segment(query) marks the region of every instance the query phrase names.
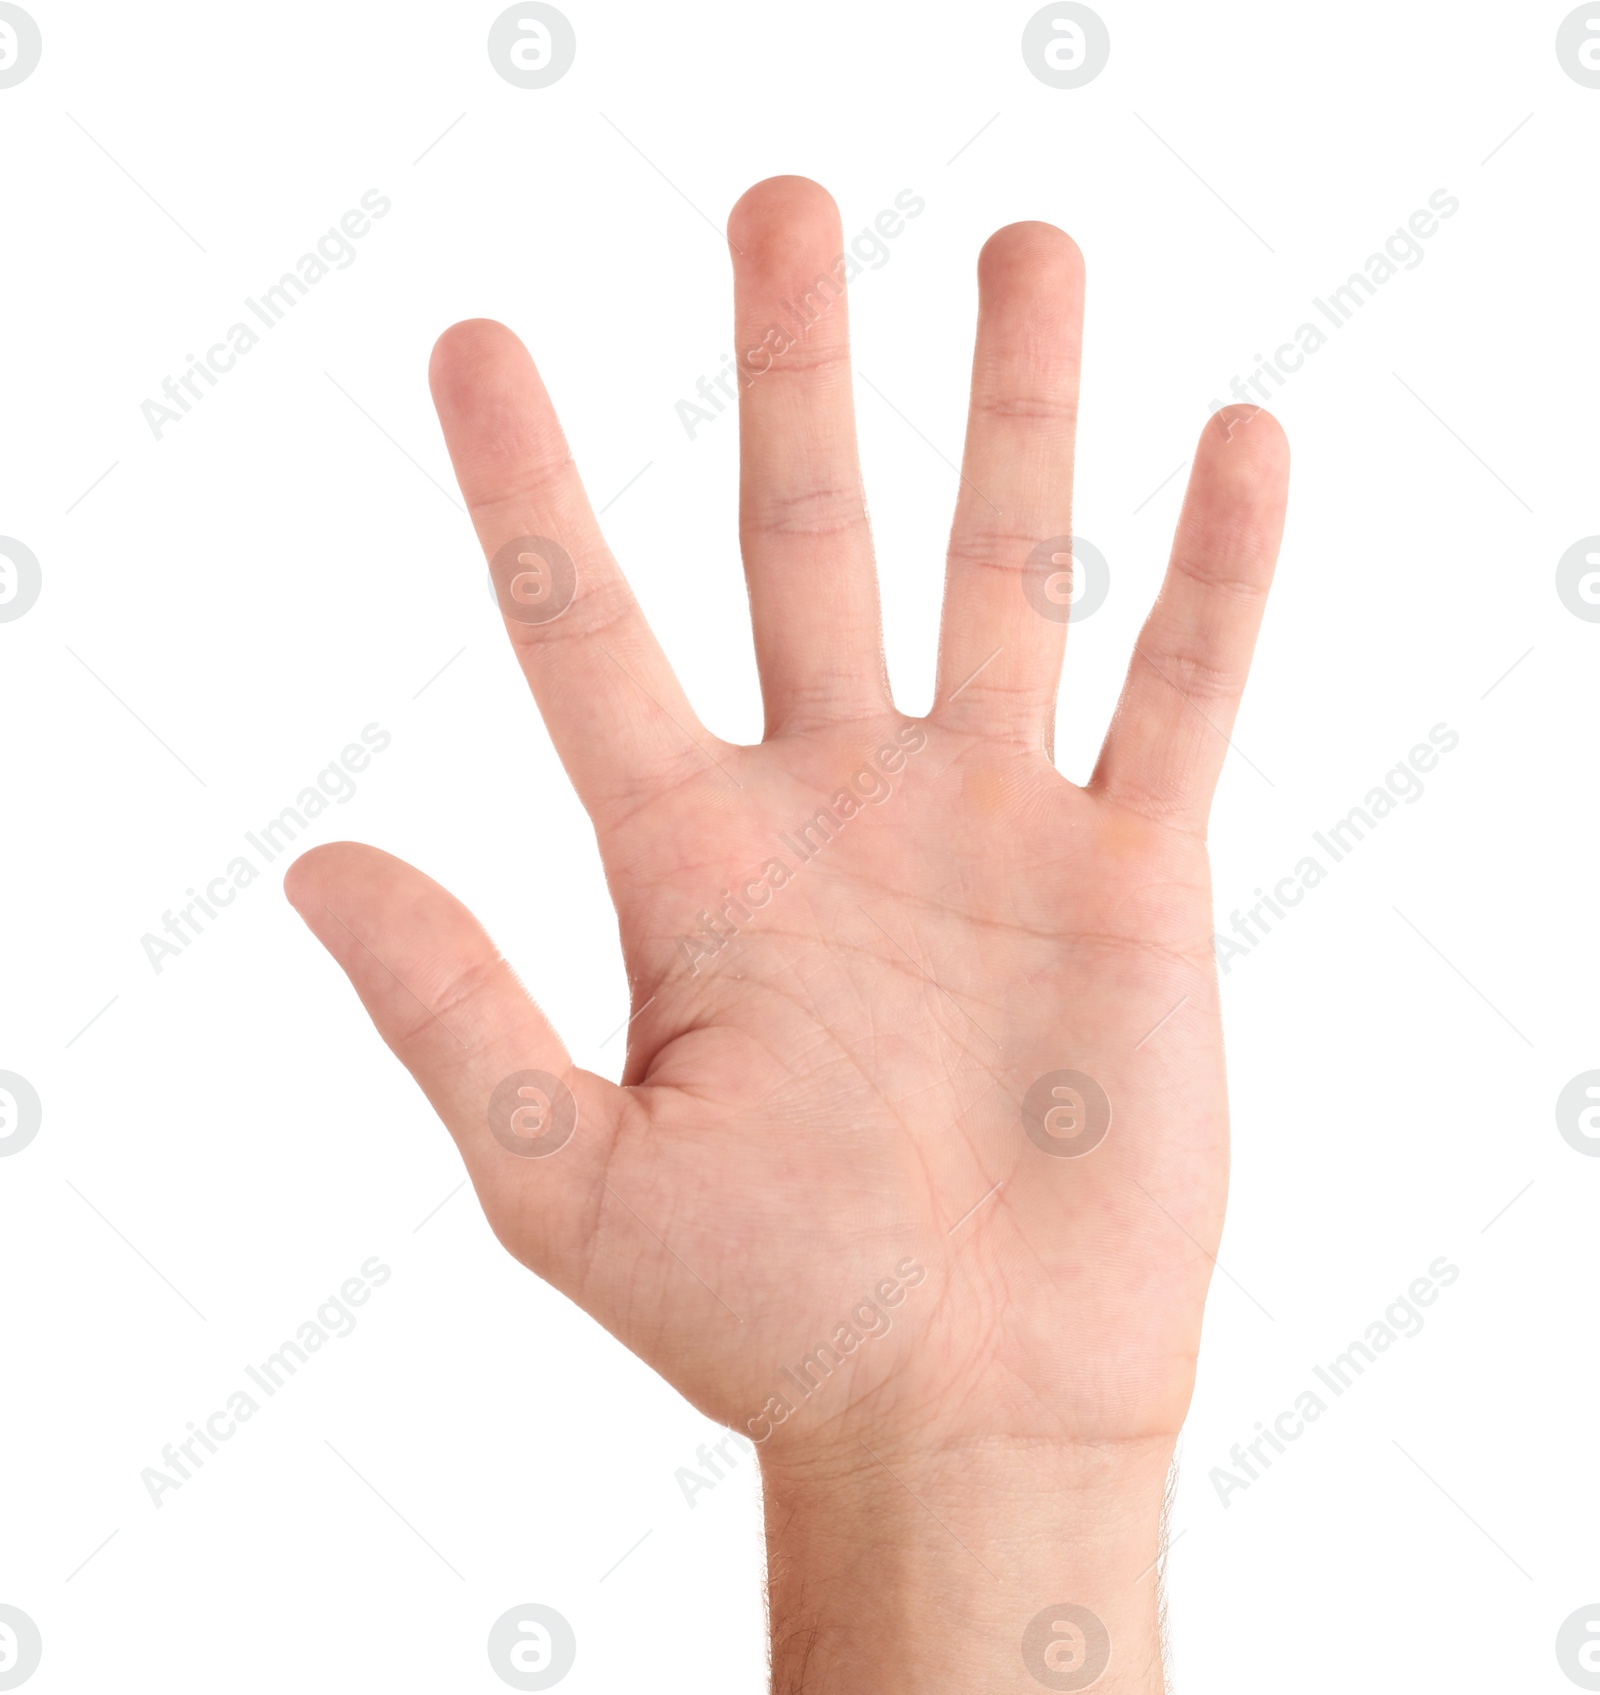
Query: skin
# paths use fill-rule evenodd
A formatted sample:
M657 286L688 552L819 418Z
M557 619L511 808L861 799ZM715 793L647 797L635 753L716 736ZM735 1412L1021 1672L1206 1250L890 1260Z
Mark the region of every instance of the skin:
M1276 421L1252 407L1226 408L1202 429L1168 572L1091 780L1078 787L1054 770L1050 743L1066 625L1035 610L1022 583L1035 544L1069 533L1084 277L1077 246L1051 225L1003 228L984 247L969 429L948 558L936 701L925 720L895 711L882 660L877 588L856 452L843 297L741 390L741 538L767 722L760 746L730 746L700 725L605 546L534 364L508 329L482 320L455 325L436 345L430 377L447 444L486 556L517 536L555 537L576 563L576 595L558 619L506 628L566 770L593 820L619 922L636 1015L621 1085L579 1069L469 912L421 872L371 847L334 843L298 860L285 888L453 1134L491 1226L515 1257L579 1303L705 1412L757 1442L765 1488L775 1691L1036 1691L1096 1660L1094 1635L1056 1629L1048 1659L1024 1657L1028 1622L1063 1601L1090 1609L1111 1647L1101 1692L1163 1688L1156 1576L1164 1486L1188 1401L1226 1188L1226 1106L1204 830L1280 542L1288 452ZM844 248L835 205L815 183L778 177L749 190L731 215L737 350L752 349ZM519 1157L490 1131L490 1098L505 1077L533 1068L572 1092L577 1129L547 1157ZM1096 1146L1070 1098L1037 1145L1021 1106L1035 1080L1060 1069L1091 1075L1110 1101L1111 1125ZM740 920L716 912L778 854L794 874ZM784 846L822 807L845 819L811 860ZM809 1394L799 1361L835 1345ZM833 798L853 783L861 804L846 817Z

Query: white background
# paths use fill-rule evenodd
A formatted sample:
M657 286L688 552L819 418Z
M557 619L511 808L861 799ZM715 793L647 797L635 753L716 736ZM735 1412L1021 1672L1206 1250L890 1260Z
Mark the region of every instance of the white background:
M801 171L832 189L851 235L909 187L928 202L851 298L858 365L909 421L861 384L857 397L899 702L926 708L982 239L1019 217L1060 223L1086 252L1090 283L1076 525L1111 561L1111 598L1073 632L1058 735L1062 770L1085 776L1163 562L1193 441L1210 407L1440 188L1461 208L1273 400L1295 453L1284 560L1212 827L1219 922L1281 876L1440 722L1461 744L1225 981L1237 1165L1174 1517L1168 1585L1177 1670L1185 1689L1571 1691L1553 1652L1560 1621L1600 1597L1594 1419L1600 1169L1556 1133L1558 1090L1598 1065L1593 748L1600 632L1556 597L1557 557L1597 530L1594 163L1600 96L1562 73L1553 46L1565 5L1104 3L1111 63L1083 90L1046 88L1019 53L1029 6L571 4L577 64L549 90L514 89L488 63L489 6L134 7L28 0L45 38L40 69L0 98L7 250L0 363L0 527L39 555L42 597L0 633L7 811L0 1059L41 1093L43 1130L0 1170L0 1592L45 1634L36 1690L496 1690L487 1627L519 1601L557 1606L580 1638L570 1691L755 1689L764 1658L753 1464L688 1506L674 1476L712 1429L606 1334L501 1252L465 1191L454 1148L276 887L287 854L158 976L139 942L373 721L394 741L303 840L368 839L424 866L477 910L584 1064L617 1074L626 991L592 839L508 655L425 391L428 347L457 318L499 316L530 343L600 506L631 581L707 722L741 740L760 729L735 531L736 425L726 417L689 440L673 411L730 344L726 210L760 177ZM391 1282L197 1477L154 1509L139 1477L372 1254ZM139 407L373 187L394 203L338 270L158 442ZM1223 1507L1208 1477L1442 1254L1462 1273L1426 1317L1260 1480Z

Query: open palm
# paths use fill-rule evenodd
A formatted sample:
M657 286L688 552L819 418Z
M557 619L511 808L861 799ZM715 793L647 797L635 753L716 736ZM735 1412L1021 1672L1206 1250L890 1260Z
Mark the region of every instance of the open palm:
M375 1023L455 1136L491 1225L515 1256L569 1294L706 1412L763 1443L825 1450L895 1431L942 1445L1036 1435L1088 1443L1170 1435L1183 1420L1226 1189L1226 1113L1203 828L1277 553L1288 468L1283 436L1267 414L1234 407L1204 427L1164 589L1136 647L1123 700L1090 783L1073 786L1050 763L1054 701L1064 639L1083 275L1077 248L1050 225L1012 225L985 246L969 429L949 555L936 701L922 720L894 710L882 661L877 593L855 447L844 301L816 288L843 248L832 201L804 179L776 178L748 192L731 217L741 378L741 532L768 728L759 747L731 747L700 726L607 551L532 361L508 330L481 320L448 331L433 356L434 396L520 663L599 837L635 998L622 1085L573 1067L556 1035L466 909L421 873L374 849L341 843L311 852L290 873L289 896L352 979ZM820 306L808 333L776 353L764 338L779 303L810 291Z

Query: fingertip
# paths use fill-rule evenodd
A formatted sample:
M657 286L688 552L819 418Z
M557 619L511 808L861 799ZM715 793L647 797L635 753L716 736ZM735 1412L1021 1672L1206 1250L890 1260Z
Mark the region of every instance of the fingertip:
M487 373L501 367L509 360L528 359L527 351L517 336L507 326L493 319L477 318L460 321L447 328L436 340L429 358L429 383L436 402L441 405L471 391L480 384Z
M326 939L330 924L338 915L373 910L394 898L397 890L423 875L398 858L368 844L351 841L337 841L317 846L300 855L285 872L282 887L286 899L319 938Z
M797 254L810 254L819 240L825 237L839 244L840 214L832 195L816 181L799 175L776 175L755 184L740 197L728 216L727 239L741 259L779 262Z
M998 336L1031 366L1045 347L1067 348L1074 362L1078 357L1085 297L1084 257L1073 239L1057 226L1034 220L1007 225L990 236L980 252L977 269L981 327L987 321L990 336Z
M1267 408L1246 404L1231 404L1222 407L1208 419L1201 433L1200 448L1228 452L1231 457L1247 458L1257 470L1287 475L1290 453L1287 435L1280 421Z
M318 856L327 852L326 848L314 848L301 855L289 866L282 879L282 890L289 904L303 917L314 898L313 892L319 880Z
M492 319L470 319L451 326L438 339L430 359L429 380L433 401L462 492L470 509L495 497L526 475L530 458L536 465L569 457L541 377L527 348L508 327Z
M1029 220L1006 225L989 236L978 256L979 289L988 292L1022 286L1082 297L1086 270L1082 253L1074 239L1058 227L1046 222Z

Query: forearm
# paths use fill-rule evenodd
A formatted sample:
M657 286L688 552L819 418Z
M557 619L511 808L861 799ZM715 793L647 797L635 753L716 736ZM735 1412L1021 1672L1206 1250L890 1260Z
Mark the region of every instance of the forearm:
M825 1461L763 1455L773 1695L874 1695L891 1688L899 1695L1095 1690L1096 1695L1158 1695L1163 1689L1157 1570L1171 1444L1158 1442L1063 1452L1053 1447L993 1446L932 1455L877 1442Z

